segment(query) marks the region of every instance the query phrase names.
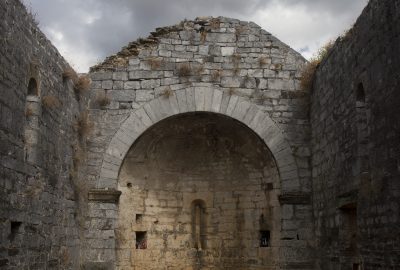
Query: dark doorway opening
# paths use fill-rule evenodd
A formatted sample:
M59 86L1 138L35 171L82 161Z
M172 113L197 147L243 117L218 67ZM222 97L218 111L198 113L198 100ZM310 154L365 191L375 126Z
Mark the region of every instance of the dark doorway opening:
M265 230L261 230L263 231L260 231L260 247L269 247L270 245L270 231Z

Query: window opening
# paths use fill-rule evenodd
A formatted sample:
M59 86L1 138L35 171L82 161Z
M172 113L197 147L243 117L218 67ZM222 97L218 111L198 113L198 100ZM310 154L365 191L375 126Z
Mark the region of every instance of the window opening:
M14 240L16 236L19 232L22 222L12 221L11 220L10 226L10 230L11 232L9 237L10 241L13 241Z
M30 96L38 96L38 89L36 80L34 78L30 78L28 85L28 91L27 95Z
M344 249L345 253L346 253L353 256L357 255L357 232L358 228L357 221L357 210L355 204L350 204L352 205L347 205L341 208L342 218L342 240L344 245Z
M356 95L356 101L362 105L363 105L362 103L366 104L365 103L365 93L364 88L362 83L359 83L359 84L357 88Z
M137 231L136 233L135 231L136 237L136 245L135 243L136 249L147 249L147 232L145 231Z
M269 247L270 245L270 231L266 230L261 230L260 233L260 247Z
M39 133L40 126L39 121L39 117L41 113L41 109L39 97L38 85L36 79L32 77L29 81L27 89L26 104L25 111L26 121L24 133L25 146L24 149L25 153L24 154L25 159L30 163L37 164L39 160L39 148L38 148L40 132Z
M205 249L205 237L206 239L205 228L206 223L205 216L206 218L205 211L205 205L204 201L200 200L197 200L193 202L192 207L192 232L193 236L194 246L197 250L200 250Z

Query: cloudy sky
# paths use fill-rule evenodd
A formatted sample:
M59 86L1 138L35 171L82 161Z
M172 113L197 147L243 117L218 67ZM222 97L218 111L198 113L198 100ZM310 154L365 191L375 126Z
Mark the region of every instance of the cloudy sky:
M145 37L157 27L172 25L186 18L193 19L198 16L223 16L236 18L247 21L252 21L259 25L308 58L321 46L331 39L335 39L352 25L369 0L111 0L23 0L31 12L36 16L40 27L61 53L79 72L87 72L89 67L101 61L107 56L117 52L123 46L139 37Z

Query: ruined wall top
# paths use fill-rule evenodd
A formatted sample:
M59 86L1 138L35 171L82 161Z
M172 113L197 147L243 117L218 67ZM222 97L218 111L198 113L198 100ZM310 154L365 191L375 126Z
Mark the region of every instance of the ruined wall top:
M109 70L114 70L128 66L129 58L140 56L142 51L156 47L160 43L176 45L201 45L207 43L211 43L223 45L227 45L235 43L239 47L253 47L253 42L257 42L260 44L255 44L256 47L260 46L265 48L291 50L289 46L283 43L255 23L220 16L216 17L206 16L208 17L198 17L193 20L184 20L175 25L157 28L146 38L139 38L135 41L131 42L115 54L108 57L101 63L92 67L90 71ZM263 44L259 43L268 41L271 43ZM296 53L298 57L303 58L300 54ZM181 42L176 41L181 39Z

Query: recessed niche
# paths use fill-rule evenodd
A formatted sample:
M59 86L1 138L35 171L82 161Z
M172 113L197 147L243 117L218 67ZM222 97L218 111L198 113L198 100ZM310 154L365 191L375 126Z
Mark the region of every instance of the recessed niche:
M198 250L202 250L206 248L206 225L205 202L201 200L196 200L192 202L192 235L194 247Z
M147 232L145 231L137 231L136 233L135 231L136 239L136 243L135 245L136 249L147 249Z
M13 241L18 233L19 233L22 222L15 221L11 221L10 226L10 235L9 237L10 241Z
M270 231L266 230L261 230L260 233L260 247L269 247L270 245Z
M348 204L340 209L341 211L341 218L342 220L340 229L341 231L341 236L342 242L347 253L353 255L358 254L357 247L357 236L358 232L357 215L357 209L355 204ZM357 267L352 269L358 269Z
M135 222L137 223L141 223L143 219L143 214L136 214L135 217Z
M38 89L37 82L34 78L30 78L28 85L28 90L27 95L30 96L38 96Z
M364 88L362 83L359 83L356 91L356 101L362 103L362 104L365 103L365 93Z
M273 190L273 183L267 183L267 190Z

